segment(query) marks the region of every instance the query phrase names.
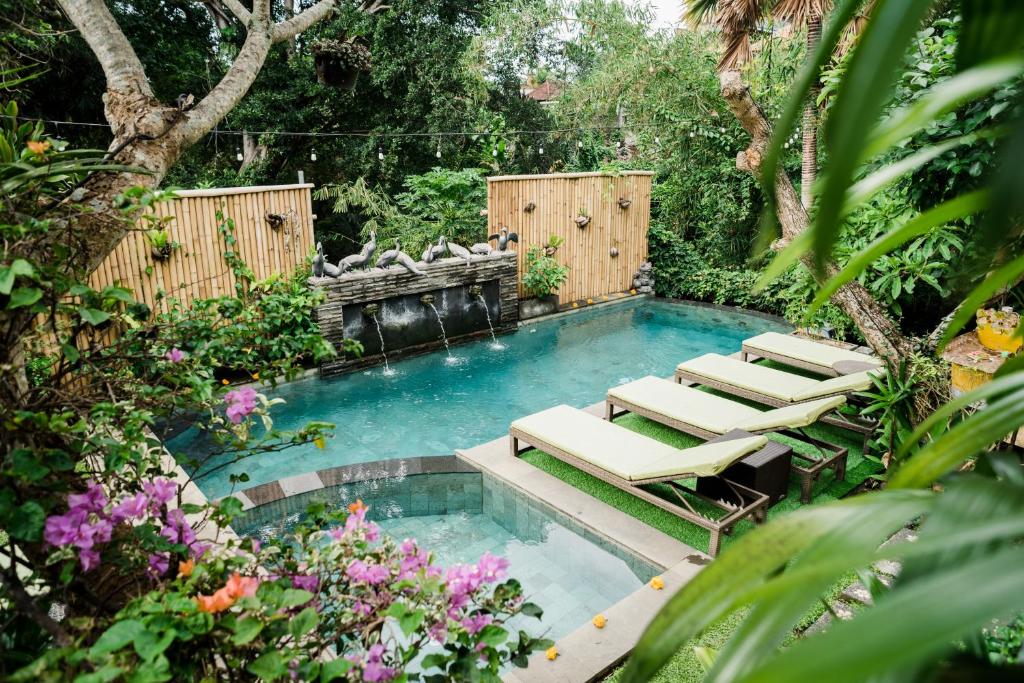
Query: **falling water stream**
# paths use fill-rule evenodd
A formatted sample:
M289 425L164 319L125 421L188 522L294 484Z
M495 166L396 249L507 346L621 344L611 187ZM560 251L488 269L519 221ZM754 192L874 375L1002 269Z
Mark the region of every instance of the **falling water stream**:
M375 314L371 314L371 317L375 323L378 334L381 344L381 353L383 357L385 366L384 373L386 375L390 375L394 372L390 368L385 348L384 340L379 320Z
M483 294L479 294L478 298L484 309L492 340L491 348L498 350L504 349L506 347L497 340L490 317L486 300Z
M450 347L440 314L433 302L432 301L427 303L435 314L441 330L445 348L449 359L452 359Z

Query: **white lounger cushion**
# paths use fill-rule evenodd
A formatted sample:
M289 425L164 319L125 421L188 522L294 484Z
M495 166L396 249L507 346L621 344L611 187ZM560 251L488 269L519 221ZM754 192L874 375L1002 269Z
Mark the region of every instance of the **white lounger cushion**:
M763 447L768 442L765 436L756 436L717 443L710 443L687 449L678 449L567 405L561 405L514 421L511 426L523 434L526 441L532 445L548 444L628 481L634 481L678 475L679 478L716 475L741 458Z
M653 376L649 376L609 390L608 395L611 399L619 398L645 409L717 434L723 434L731 430L761 431L783 428L798 428L813 424L823 414L845 403L845 396L836 396L767 411L763 411L739 402Z
M762 350L769 353L830 368L840 361L854 361L874 364L880 366L881 362L878 358L868 355L799 337L775 332L767 332L743 341L743 345L753 350Z
M709 353L680 364L678 368L693 374L787 402L799 402L832 395L864 390L871 386L871 375L879 371L871 370L823 380L816 380L754 363L750 363L713 353Z

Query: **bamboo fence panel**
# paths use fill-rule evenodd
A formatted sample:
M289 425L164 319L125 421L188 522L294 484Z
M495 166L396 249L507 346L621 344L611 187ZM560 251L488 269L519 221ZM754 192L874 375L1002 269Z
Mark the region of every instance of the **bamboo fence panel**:
M146 235L148 224L142 219L90 276L90 286L96 289L115 284L131 289L137 299L155 310L167 310L166 297L174 297L186 306L196 299L235 294L235 279L224 259L225 243L218 230L217 211L234 220L237 253L248 263L258 281L276 273L290 276L314 248L311 184L178 191L176 199L156 204L152 210L158 217L170 219L163 225L171 241L181 244L166 261L155 259ZM266 218L271 212L285 216L284 224L278 229L271 228Z
M510 243L510 248L525 253L530 246L546 244L552 234L566 240L555 255L556 260L570 267L568 279L559 292L560 304L628 290L631 286L633 275L648 256L647 237L650 215L651 172L630 171L619 174L597 173L574 173L488 177L488 234L494 234L504 227L518 234L519 244ZM573 221L582 211L591 217L590 223L582 230ZM520 297L526 296L521 280L525 267L525 257L519 259ZM631 202L627 209L621 209L618 203L621 197ZM524 210L530 202L536 205L532 211ZM617 256L612 256L612 248L617 249Z

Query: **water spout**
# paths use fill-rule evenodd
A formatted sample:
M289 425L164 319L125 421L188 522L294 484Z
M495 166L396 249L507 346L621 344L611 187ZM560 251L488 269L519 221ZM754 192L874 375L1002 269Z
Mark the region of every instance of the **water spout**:
M384 373L385 376L390 376L394 374L394 371L390 369L388 359L386 353L384 340L380 323L377 315L379 308L377 304L369 304L363 308L363 314L369 316L374 321L380 341L381 347L381 355L383 356L385 368Z
M424 294L420 299L421 303L430 307L434 312L440 327L444 344L448 357L448 363L454 362L451 352L445 329L439 312L434 303L434 297L430 294Z

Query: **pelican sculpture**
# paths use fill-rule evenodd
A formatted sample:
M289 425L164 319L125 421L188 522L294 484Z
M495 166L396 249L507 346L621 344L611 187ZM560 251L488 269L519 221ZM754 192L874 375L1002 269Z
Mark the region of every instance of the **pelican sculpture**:
M489 243L476 243L470 246L470 252L478 255L487 255L491 254L494 250Z
M454 256L465 260L468 268L471 264L471 254L469 250L462 246L452 242L447 242L447 246L450 253Z
M447 248L447 243L446 236L440 236L436 245L430 245L423 253L421 260L428 264L443 256Z
M395 239L395 248L393 249L382 252L378 258L376 265L379 268L384 269L390 266L397 258L400 252L400 245L399 240Z
M358 268L364 268L368 267L370 260L376 249L377 244L375 231L371 231L370 236L370 241L363 245L359 253L348 256L344 258L338 264L339 274Z
M415 261L407 254L405 252L399 251L394 260L412 274L421 276L427 274L418 268Z
M518 237L517 233L510 233L507 227L502 227L499 232L488 237L488 242L497 240L497 251L507 251L509 241L518 243Z

